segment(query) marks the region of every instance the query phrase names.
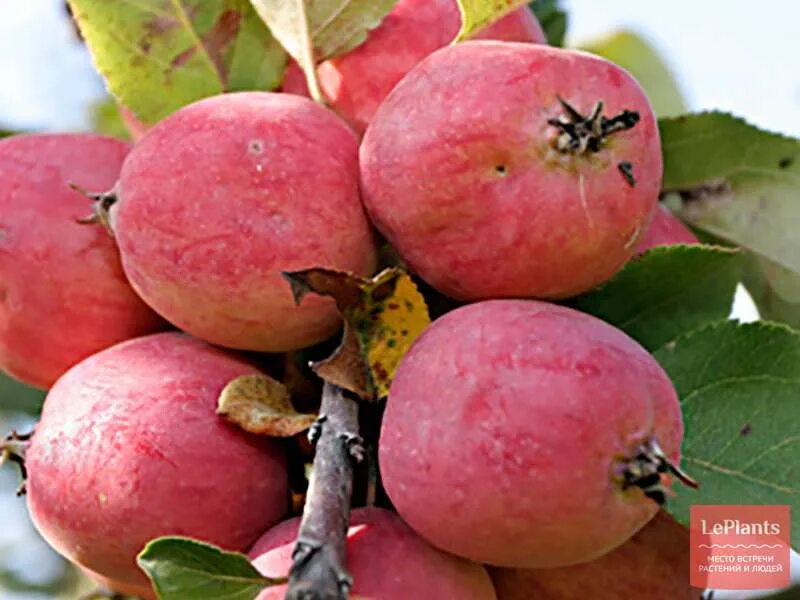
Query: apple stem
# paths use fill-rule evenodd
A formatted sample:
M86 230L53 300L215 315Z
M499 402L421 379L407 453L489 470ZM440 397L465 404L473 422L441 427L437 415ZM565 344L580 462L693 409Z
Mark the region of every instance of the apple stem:
M311 478L298 536L292 556L293 562L289 575L289 583L285 598L289 600L315 600L346 599L352 584L352 579L346 568L346 541L353 484L353 465L363 460L365 453L363 441L359 435L358 403L346 396L341 388L325 382L323 390L319 418L309 433L312 441L317 443Z

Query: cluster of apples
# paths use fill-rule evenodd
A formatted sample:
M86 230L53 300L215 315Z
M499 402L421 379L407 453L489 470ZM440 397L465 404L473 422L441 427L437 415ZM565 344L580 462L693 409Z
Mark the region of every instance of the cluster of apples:
M298 521L279 522L288 514L287 462L281 442L244 433L215 415L217 395L230 379L259 372L250 352L290 352L335 335L341 321L332 300L312 296L296 307L281 272L320 266L369 276L376 268L379 236L393 246L412 271L441 293L468 304L434 321L405 356L390 391L380 437L380 470L395 511L368 507L352 512L347 561L359 596L387 600L411 597L445 599L583 598L590 588L594 597L690 598L682 529L659 510L678 465L683 422L674 388L655 360L630 337L592 317L550 302L587 291L609 279L633 256L655 245L695 241L691 233L657 204L662 172L659 136L652 110L640 86L622 69L596 56L549 47L530 9L518 9L482 33L483 40L448 46L460 24L454 0L402 0L361 47L318 68L330 109L307 100L297 66L289 66L283 93L249 92L208 98L183 108L148 131L132 148L122 142L89 134L23 135L0 141L0 368L49 393L27 456L29 505L35 524L55 549L112 589L148 598L154 595L134 559L148 540L165 535L185 535L249 554L266 575L286 575ZM101 227L75 224L88 204L67 182L92 190L114 190L99 199ZM280 587L264 590L262 598L282 597Z

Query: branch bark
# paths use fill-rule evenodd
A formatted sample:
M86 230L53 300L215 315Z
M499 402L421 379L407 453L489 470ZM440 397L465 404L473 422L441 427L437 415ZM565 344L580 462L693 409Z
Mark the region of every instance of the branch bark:
M293 560L286 596L286 600L346 600L353 581L346 569L346 552L345 547L353 483L353 463L363 460L364 452L363 442L359 436L358 403L345 396L342 389L326 383L323 390L319 419L308 435L316 440L317 446L312 475L297 541L293 553Z

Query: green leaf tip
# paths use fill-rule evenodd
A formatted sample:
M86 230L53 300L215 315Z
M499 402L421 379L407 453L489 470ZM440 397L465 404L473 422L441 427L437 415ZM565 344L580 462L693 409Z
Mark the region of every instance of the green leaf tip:
M168 536L150 541L137 557L137 563L150 579L159 600L253 600L266 587L286 583L287 578L271 578L261 575L244 554L225 551L213 545L189 538L177 536Z
M529 6L539 21L545 33L548 43L553 46L563 47L568 25L568 17L566 11L563 10L560 0L537 0L529 3Z
M797 139L782 132L763 128L749 121L744 117L731 112L717 109L709 109L677 115L665 116L658 119L659 126L669 127L674 124L682 124L711 119L720 122L747 128L765 134L789 141L797 141Z
M656 114L660 116L677 115L686 112L686 103L679 85L667 61L657 48L645 37L634 31L621 29L597 39L591 40L581 45L582 49L605 58L629 71L644 89Z
M639 257L633 259L613 278L598 288L568 301L568 305L596 316L623 330L649 350L654 350L690 331L711 322L726 318L730 312L737 284L740 277L740 252L735 249L704 245L675 245L654 248Z
M527 4L531 0L457 0L461 16L462 25L453 43L464 41L477 32L487 27L513 11Z

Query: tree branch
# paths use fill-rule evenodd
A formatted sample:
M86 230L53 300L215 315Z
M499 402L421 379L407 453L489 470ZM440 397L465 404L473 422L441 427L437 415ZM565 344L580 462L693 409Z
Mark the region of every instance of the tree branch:
M286 596L286 600L345 600L353 583L346 569L346 534L348 526L353 482L353 462L360 462L364 456L363 442L358 434L358 403L345 396L341 388L325 383L321 402L320 417L308 434L317 444L312 475L296 544L293 553L293 561Z

